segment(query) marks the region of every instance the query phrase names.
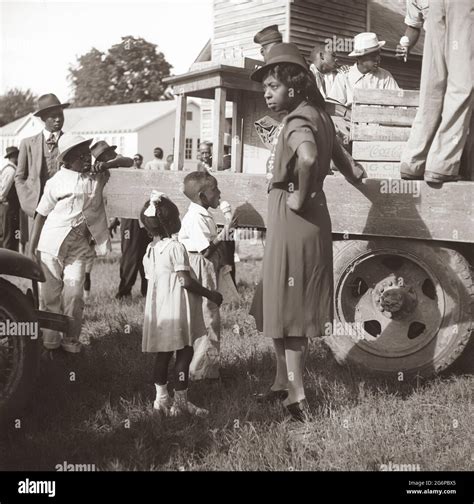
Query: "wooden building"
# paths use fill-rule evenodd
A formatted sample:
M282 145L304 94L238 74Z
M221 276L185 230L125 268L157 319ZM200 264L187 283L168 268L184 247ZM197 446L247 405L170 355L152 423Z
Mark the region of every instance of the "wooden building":
M395 0L214 0L212 39L201 52L188 73L167 79L178 99L178 104L175 137L175 163L178 170L183 166L186 102L187 96L214 100L213 117L214 170L222 169L227 102L232 102L232 171L251 173L264 173L268 152L261 142L254 128L254 120L271 114L264 103L260 84L250 81L249 76L257 64L261 63L259 48L253 41L254 34L266 25L277 24L283 35L283 41L296 43L307 57L316 41L336 43L336 51L342 60L349 61L346 56L352 49L353 37L358 33L371 30L375 31L381 40L388 41L382 52L382 66L390 70L403 89L414 89L418 87L421 67L421 54L417 50L406 64L395 59L395 51L399 38L404 32L404 3Z

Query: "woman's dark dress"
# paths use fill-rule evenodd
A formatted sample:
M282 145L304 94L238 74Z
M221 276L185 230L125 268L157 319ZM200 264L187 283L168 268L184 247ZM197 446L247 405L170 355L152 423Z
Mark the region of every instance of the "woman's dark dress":
M284 124L269 162L270 168L273 172L268 200L267 234L263 265L263 335L274 338L293 337L310 337L323 336L333 318L333 269L331 223L324 193L322 189L324 179L329 171L335 133L330 117L304 101L284 119ZM302 210L296 213L287 206L287 199L291 191L298 189L298 177L295 171L295 154L298 147L303 141L315 144L317 151L317 161L314 165L310 185L309 196Z

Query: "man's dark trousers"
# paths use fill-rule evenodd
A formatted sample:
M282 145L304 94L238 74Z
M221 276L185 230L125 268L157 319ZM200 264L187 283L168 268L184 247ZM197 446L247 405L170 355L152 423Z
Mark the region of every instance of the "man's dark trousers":
M130 294L137 277L138 272L140 272L141 280L141 292L145 297L147 289L147 279L146 281L143 265L143 259L147 246L151 240L146 230L140 227L138 219L121 219L121 245L122 255L120 263L120 282L118 296L125 296Z

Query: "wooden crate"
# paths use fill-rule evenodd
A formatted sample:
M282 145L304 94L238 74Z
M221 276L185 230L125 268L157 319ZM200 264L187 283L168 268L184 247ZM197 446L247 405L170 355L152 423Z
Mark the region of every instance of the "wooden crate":
M400 178L400 159L405 144L408 139L412 123L415 117L419 101L419 91L398 90L394 91L389 90L355 89L352 111L351 138L353 142L352 153L353 157L363 165L367 172L369 178Z

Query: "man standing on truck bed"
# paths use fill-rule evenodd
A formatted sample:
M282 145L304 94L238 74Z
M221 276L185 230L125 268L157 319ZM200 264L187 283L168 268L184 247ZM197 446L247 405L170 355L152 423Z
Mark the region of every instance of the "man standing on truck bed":
M407 26L405 36L408 40L408 47L398 46L398 55L406 57L409 51L417 43L422 26L426 31L423 56L419 108L411 130L409 139L401 159L401 177L407 179L424 179L431 182L444 182L458 180L461 157L466 142L473 105L473 65L472 34L474 10L472 0L407 0L407 5L405 22Z

